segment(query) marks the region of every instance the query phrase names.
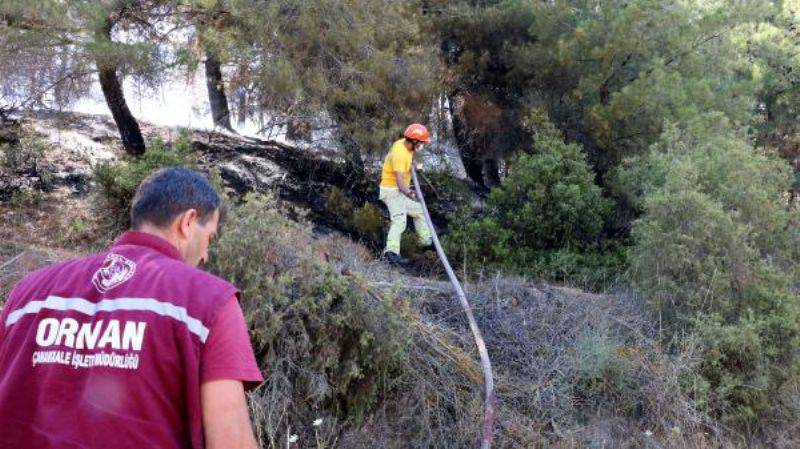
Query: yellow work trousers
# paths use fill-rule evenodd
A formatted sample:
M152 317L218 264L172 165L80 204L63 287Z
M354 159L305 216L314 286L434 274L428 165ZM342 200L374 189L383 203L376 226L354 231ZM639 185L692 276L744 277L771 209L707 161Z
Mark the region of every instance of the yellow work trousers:
M384 252L393 252L399 255L401 238L402 234L406 228L407 222L407 216L412 217L417 235L421 245L430 245L432 240L431 234L425 221L421 204L407 197L398 188L392 188L380 187L379 199L385 203L388 208L391 219L391 225L388 233L386 245Z

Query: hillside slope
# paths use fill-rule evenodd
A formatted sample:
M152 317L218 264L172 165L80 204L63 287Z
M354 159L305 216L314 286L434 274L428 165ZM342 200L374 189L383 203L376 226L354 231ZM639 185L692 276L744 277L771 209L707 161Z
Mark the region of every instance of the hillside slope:
M237 206L215 250L209 269L235 282L244 291L244 305L255 349L267 381L249 396L259 438L266 448L286 447L287 436L298 435L298 447L387 448L474 448L480 428L482 378L468 327L447 283L435 277L413 276L375 261L375 252L323 223L335 223L315 194L331 185L348 188L334 156L313 154L280 145L205 132L193 132L192 141L203 167L218 168L235 198L247 191L267 192L267 197L251 197ZM691 346L665 353L657 340L657 329L633 297L592 294L573 289L487 274L465 284L495 368L498 412L495 448L557 447L674 448L730 447L721 426L696 411L690 399L679 394L679 383L693 362ZM111 241L116 231L92 178L92 163L121 157L106 122L80 115L54 125L51 117L22 122L22 132L37 132L51 141L35 171L0 176L2 230L0 240L0 298L4 298L16 279L40 265L84 254ZM287 219L298 207L312 210L306 219ZM149 134L169 138L170 130L145 128Z

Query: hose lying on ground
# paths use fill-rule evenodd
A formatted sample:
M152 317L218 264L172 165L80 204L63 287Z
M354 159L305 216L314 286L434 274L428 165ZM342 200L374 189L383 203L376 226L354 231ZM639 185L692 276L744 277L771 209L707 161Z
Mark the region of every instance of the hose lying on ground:
M479 353L481 365L484 377L484 411L481 444L481 449L490 449L493 437L494 421L494 383L491 362L484 341L462 287L451 266L441 245L431 219L421 191L416 170L412 163L411 172L417 198L421 205L426 223L431 233L434 246L438 256L444 267L456 293L461 306L467 317Z

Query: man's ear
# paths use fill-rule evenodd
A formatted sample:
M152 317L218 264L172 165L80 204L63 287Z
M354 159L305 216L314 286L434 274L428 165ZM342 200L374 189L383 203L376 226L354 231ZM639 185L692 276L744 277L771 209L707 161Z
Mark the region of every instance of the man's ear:
M178 223L178 228L177 230L180 237L184 238L188 238L191 227L193 226L198 219L198 214L197 210L192 208L182 213L177 219Z

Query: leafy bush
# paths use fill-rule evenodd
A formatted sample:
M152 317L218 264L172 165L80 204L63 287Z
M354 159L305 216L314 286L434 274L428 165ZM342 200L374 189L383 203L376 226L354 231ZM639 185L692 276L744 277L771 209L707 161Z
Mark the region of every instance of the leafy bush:
M325 210L336 223L338 228L344 230L357 240L375 250L382 248L385 241L385 231L387 224L387 219L384 211L372 203L366 202L361 206L356 206L350 196L340 188L332 186L325 190L324 201Z
M503 184L490 192L487 202L488 213L497 218L518 240L518 245L526 248L553 249L574 246L583 246L595 242L602 230L604 219L609 210L609 202L601 196L601 190L594 182L594 175L587 163L581 148L575 144L567 144L556 133L539 133L536 137L533 154L521 154L513 161L511 173Z
M623 349L623 345L612 337L608 330L587 333L581 336L577 343L573 365L575 371L572 378L572 391L581 401L593 401L595 406L607 401L613 401L618 403L636 396L633 371L634 365L620 355Z
M127 223L127 213L129 209L134 195L140 183L148 176L159 169L164 167L178 165L197 167L197 161L192 151L190 136L186 133L181 133L175 141L167 143L159 139L155 139L149 142L147 150L144 155L134 158L127 158L118 162L102 162L94 167L94 176L103 194L108 200L111 207L115 209L121 217L125 217L123 221Z
M0 145L0 161L3 167L12 173L37 173L38 166L41 162L48 148L48 144L41 138L29 133L22 135L18 143L14 144L4 144Z
M384 235L384 231L386 220L383 211L376 206L370 203L365 203L363 206L355 209L352 216L352 225L361 234L366 235L369 240L376 242L382 241Z
M600 188L594 183L594 177L579 146L565 143L558 133L550 127L536 135L533 153L518 155L512 163L511 173L505 181L489 193L484 212L476 217L468 212L461 212L451 219L452 228L445 241L448 251L457 260L465 260L506 270L558 279L582 278L580 282L592 284L608 278L625 263L620 251L604 251L604 244L600 239L605 219L610 211L610 202L602 197Z
M242 291L244 312L249 323L255 351L268 380L265 386L255 394L256 407L269 412L259 424L266 440L272 441L286 432L285 419L310 423L321 415L344 422L359 422L374 406L380 394L385 394L404 370L407 363L406 347L410 337L401 313L404 308L402 304L377 300L354 278L337 274L314 250L310 229L285 217L270 197L250 195L240 207L234 208L218 242L213 248L210 269L239 287Z
M797 285L798 230L796 213L787 210L784 194L791 183L790 171L784 163L760 153L749 144L746 138L720 116L710 113L682 127L670 126L648 156L630 162L644 187L638 199L645 213L633 229L634 246L631 250L631 274L636 286L644 294L666 328L678 333L688 330L701 335L705 350L696 375L691 384L698 401L727 420L751 422L768 411L777 401L776 393L786 379L800 374L796 348L800 340L800 311L793 285Z

